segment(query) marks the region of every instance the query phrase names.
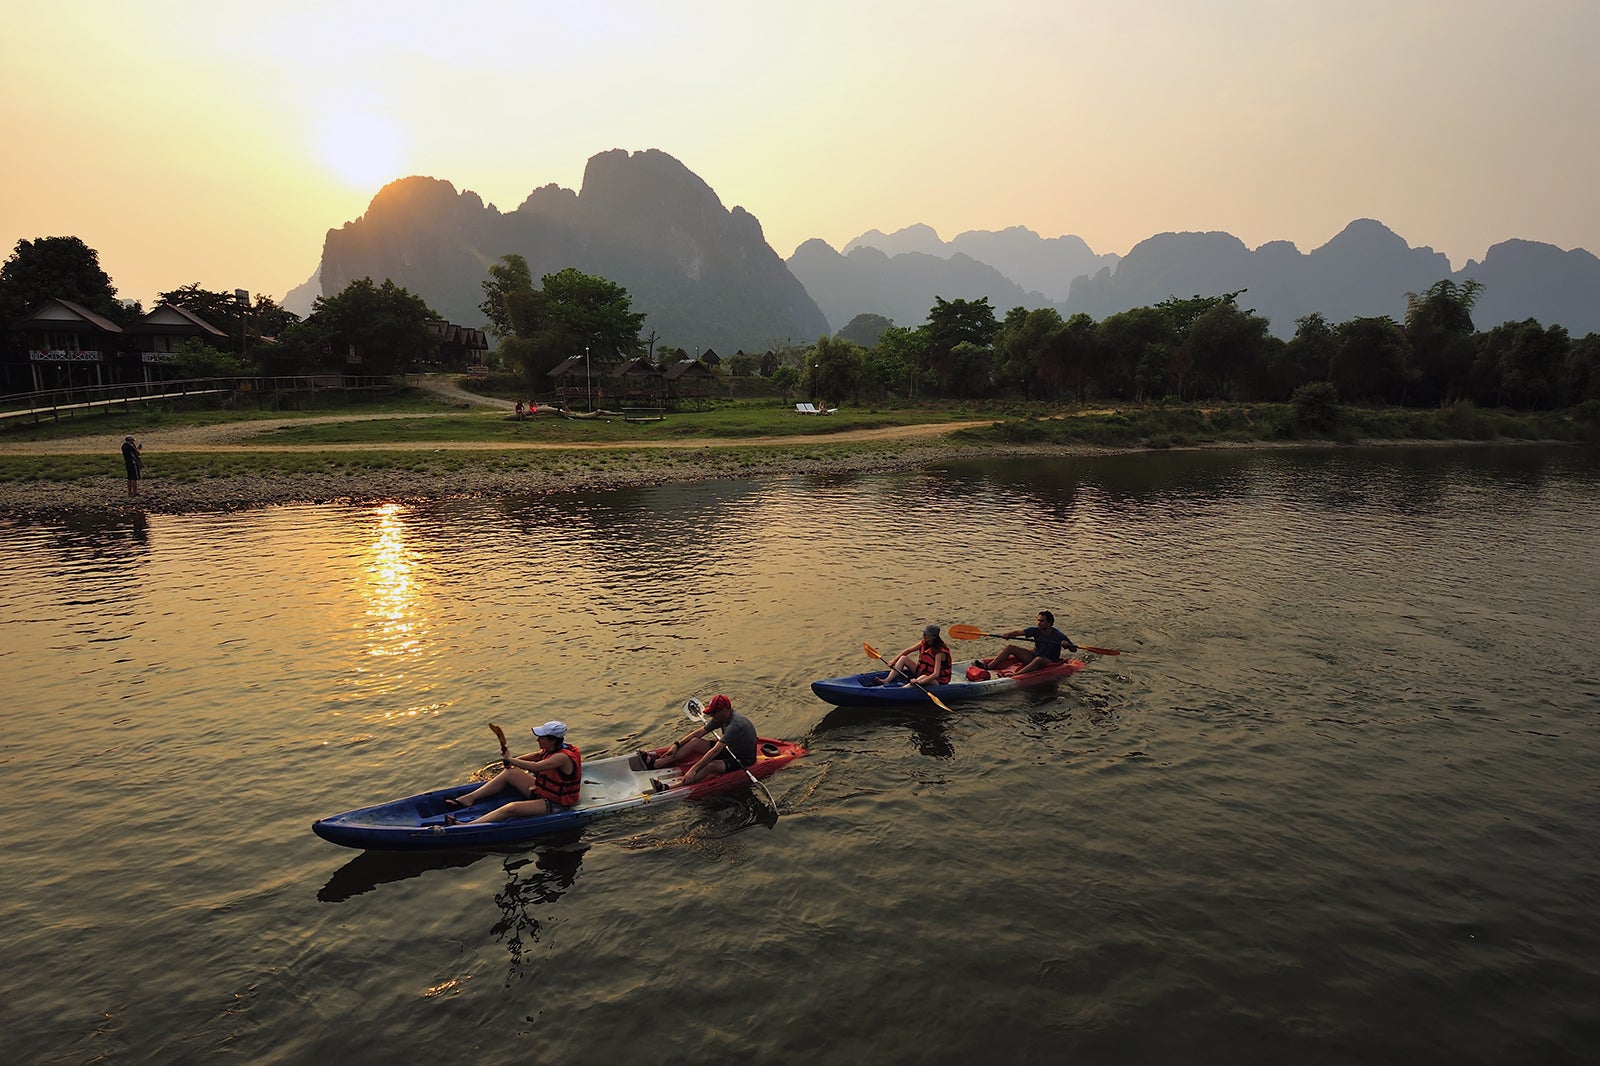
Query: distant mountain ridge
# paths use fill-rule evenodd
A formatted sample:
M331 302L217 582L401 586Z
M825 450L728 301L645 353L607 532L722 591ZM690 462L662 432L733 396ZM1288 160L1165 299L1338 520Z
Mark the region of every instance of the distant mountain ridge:
M998 316L1015 306L1055 306L1065 317L1082 312L1097 320L1135 307L1152 305L1173 296L1214 295L1245 290L1238 302L1267 318L1275 336L1292 337L1298 319L1315 312L1335 324L1356 317L1404 317L1406 292L1421 293L1445 278L1459 284L1471 278L1484 284L1473 317L1479 330L1529 318L1566 328L1575 338L1600 330L1600 260L1583 248L1566 251L1549 244L1514 239L1492 246L1483 259L1453 272L1447 257L1427 247L1413 247L1378 221L1358 218L1325 244L1305 254L1288 241L1271 241L1253 250L1228 233L1162 233L1142 241L1122 257L1070 278L1065 297L1046 301L1051 287L1038 271L1065 268L1070 258L1041 256L1044 239L1019 226L996 234L974 231L945 244L930 227L917 225L886 235L873 229L850 242L843 256L820 241L807 241L789 258L790 268L814 295L830 322L841 325L860 312L881 314L904 326L922 323L936 295L947 299L988 297ZM1012 279L1020 275L1045 288L1023 294ZM955 250L984 248L987 258ZM1071 254L1093 256L1085 243ZM944 258L945 266L927 263L929 256Z
M1244 291L1239 304L1266 317L1275 336L1292 337L1297 319L1316 311L1334 324L1360 316L1404 317L1406 292L1423 292L1443 279L1484 284L1472 319L1479 330L1529 318L1566 328L1575 338L1600 330L1600 260L1587 251L1522 240L1504 241L1456 272L1442 253L1411 245L1378 221L1358 218L1325 244L1304 254L1289 241L1271 241L1253 249L1228 233L1161 233L1144 240L1123 256L1096 253L1077 236L1045 238L1021 225L998 231L966 231L947 243L928 225L862 233L840 253L819 238L806 241L785 262L766 242L759 221L740 206L727 209L707 184L666 152L615 150L591 157L579 192L550 184L536 188L508 214L444 180L428 177L403 178L380 189L363 216L327 233L318 273L291 295L296 305L318 291L331 296L359 277L392 278L459 325L481 325L482 283L491 264L512 251L526 257L535 278L570 266L624 285L662 342L687 348L760 351L790 342L805 343L842 328L859 314L882 315L901 327L920 325L936 299L986 299L1002 318L1012 307L1054 307L1066 318L1081 311L1096 319L1176 297Z
M810 296L766 242L758 221L740 207L725 209L710 186L665 152L614 150L590 158L578 193L552 184L534 189L516 210L504 214L474 193L432 177L410 177L388 184L373 198L364 216L326 235L320 269L321 292L333 295L358 277L389 278L420 296L448 320L467 325L481 324L482 284L489 266L508 253L524 255L535 279L571 266L628 288L633 304L664 343L691 347L760 351L789 340L809 341L828 332L828 323Z

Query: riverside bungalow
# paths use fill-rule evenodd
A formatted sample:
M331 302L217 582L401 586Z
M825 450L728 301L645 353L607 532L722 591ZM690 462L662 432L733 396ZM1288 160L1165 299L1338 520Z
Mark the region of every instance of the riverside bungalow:
M121 353L126 339L122 327L77 303L52 297L31 313L8 325L7 331L14 341L5 351L4 391L35 391L82 386L111 384L133 379L122 364Z
M185 308L163 302L150 311L129 331L137 349L143 381L147 382L170 379L177 375L172 368L177 349L185 340L196 340L218 350L223 350L231 339L227 333Z
M484 331L458 325L441 320L430 320L427 324L428 331L441 339L437 359L444 366L454 371L464 370L470 366L483 366L489 347Z
M635 405L660 406L665 390L665 383L662 373L645 357L641 356L623 363L611 372L610 378L614 384L611 396L614 401Z
M662 374L668 399L692 399L709 397L713 394L714 376L712 370L699 360L690 359L676 362L665 370Z

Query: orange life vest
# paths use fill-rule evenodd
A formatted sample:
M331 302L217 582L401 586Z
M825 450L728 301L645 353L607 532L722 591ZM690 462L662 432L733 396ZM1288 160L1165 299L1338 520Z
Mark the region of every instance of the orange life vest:
M555 806L570 807L578 802L582 779L580 749L564 741L561 750L571 758L573 765L570 776L553 769L539 770L535 776L535 793Z
M949 684L952 674L952 657L947 646L941 641L931 648L925 640L921 642L918 665L918 676L930 673L934 668L935 659L941 650L946 653L934 682L938 684Z

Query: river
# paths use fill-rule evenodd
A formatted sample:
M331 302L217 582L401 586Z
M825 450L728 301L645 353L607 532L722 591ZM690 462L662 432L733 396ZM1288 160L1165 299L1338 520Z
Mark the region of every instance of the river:
M0 884L7 953L0 1025L10 1062L556 1061L965 1063L974 1062L1588 1063L1600 1049L1600 624L1600 458L1579 449L1443 447L1181 451L1021 463L965 462L905 473L725 480L603 493L394 506L305 506L51 523L0 518L1 768L13 805ZM681 734L684 698L726 692L766 735L803 740L810 755L768 779L780 817L749 795L629 813L523 850L418 857L342 850L309 832L315 817L464 779L496 756L490 720L532 745L529 726L560 717L590 759ZM833 709L810 694L809 680L870 668L862 642L888 652L913 643L926 622L1020 628L1044 607L1077 642L1120 649L1055 689L937 711ZM982 640L955 646L963 660L998 648Z

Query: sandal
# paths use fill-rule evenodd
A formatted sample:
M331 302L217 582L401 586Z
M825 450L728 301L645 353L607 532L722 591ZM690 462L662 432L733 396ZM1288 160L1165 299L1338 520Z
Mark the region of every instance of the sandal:
M448 826L455 826L461 824L454 815L446 814L444 818L444 824Z
M651 752L640 750L638 755L641 762L646 769L652 770L656 768L656 756Z
M449 810L461 810L465 809L470 805L453 796L443 801L443 805Z

